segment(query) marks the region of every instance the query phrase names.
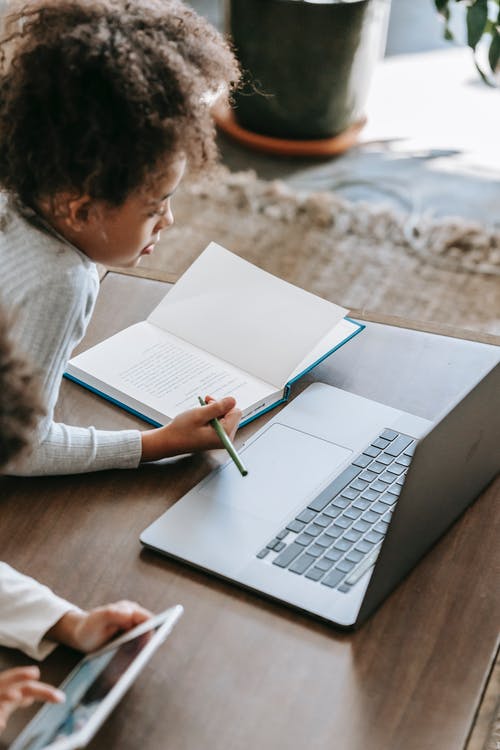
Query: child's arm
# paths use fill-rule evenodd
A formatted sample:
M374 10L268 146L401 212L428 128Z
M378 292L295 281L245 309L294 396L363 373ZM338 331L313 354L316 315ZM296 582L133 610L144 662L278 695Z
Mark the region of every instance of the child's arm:
M98 648L121 630L127 630L150 617L151 613L134 602L122 601L96 608L88 612L81 610L58 596L47 587L35 580L18 572L5 563L0 562L0 645L19 649L35 659L43 659L60 643L85 652Z
M3 731L10 716L17 708L29 706L35 701L46 701L54 703L59 703L65 700L64 693L48 684L40 682L40 672L37 666L10 669L0 673L0 733Z
M67 613L75 609L72 604L59 597L48 588L30 577L23 575L5 563L0 562L0 645L21 650L35 659L43 659L55 648L55 644L45 639L46 632Z

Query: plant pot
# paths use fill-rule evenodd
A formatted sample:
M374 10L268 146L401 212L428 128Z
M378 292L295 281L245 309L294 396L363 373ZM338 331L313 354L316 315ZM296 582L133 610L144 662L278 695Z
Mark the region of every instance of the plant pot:
M235 116L240 125L254 132L279 138L296 139L317 139L330 138L344 131L362 118L375 63L382 54L386 35L390 0L317 0L226 0L226 30L231 36L244 73L244 85L235 95Z

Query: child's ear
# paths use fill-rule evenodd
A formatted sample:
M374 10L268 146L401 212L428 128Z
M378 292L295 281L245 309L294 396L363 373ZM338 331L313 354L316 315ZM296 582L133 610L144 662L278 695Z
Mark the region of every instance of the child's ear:
M68 198L66 201L65 212L65 221L71 229L78 232L82 230L88 222L92 212L94 202L92 200L88 195L84 195L77 198Z

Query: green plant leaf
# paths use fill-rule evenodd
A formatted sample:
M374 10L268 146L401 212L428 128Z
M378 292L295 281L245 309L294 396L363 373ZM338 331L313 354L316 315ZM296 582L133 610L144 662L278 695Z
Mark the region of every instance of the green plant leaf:
M489 49L488 58L490 67L493 73L495 73L500 59L500 34L496 31L492 39Z
M449 17L449 0L434 0L435 6L437 10L441 15L445 15L448 19Z
M483 34L488 20L488 0L476 0L473 4L468 7L466 16L467 22L467 37L468 45L473 49L475 49Z

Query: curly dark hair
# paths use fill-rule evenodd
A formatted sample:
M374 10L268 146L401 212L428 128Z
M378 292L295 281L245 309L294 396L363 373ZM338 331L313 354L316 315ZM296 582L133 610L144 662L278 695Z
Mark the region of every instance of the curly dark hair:
M193 171L212 164L217 156L214 126L207 99L217 91L229 92L239 77L238 65L227 41L205 20L178 0L25 0L8 15L0 41L0 187L28 206L36 207L40 200L64 192L76 195L86 194L117 207L182 153Z
M25 360L16 354L8 336L8 321L6 316L0 312L0 470L12 459L31 445L33 435L39 418L44 412L37 382Z

